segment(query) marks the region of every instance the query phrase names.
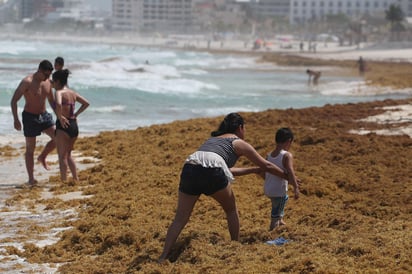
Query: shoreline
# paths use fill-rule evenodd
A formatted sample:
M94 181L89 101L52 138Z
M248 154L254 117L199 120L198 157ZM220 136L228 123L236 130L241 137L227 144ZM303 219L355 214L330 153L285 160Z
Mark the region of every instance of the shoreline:
M363 43L359 49L356 45L348 46L341 46L336 42L330 42L326 45L322 45L318 46L316 52L300 51L298 47L300 41L294 40L290 41L291 48L284 48L282 42L276 41L270 41L270 46L256 50L252 49L250 40L245 48L245 40L235 39L231 39L220 41L212 41L209 48L207 39L200 40L194 36L189 35L175 38L146 36L140 36L132 33L123 35L119 34L111 36L87 36L80 34L64 34L44 33L38 32L32 35L26 33L20 34L4 32L0 36L2 39L7 38L16 39L24 41L28 39L30 40L62 42L102 43L107 44L114 45L137 46L167 48L175 50L196 51L202 51L221 54L244 54L260 56L266 54L271 53L294 56L308 59L337 60L344 61L350 60L355 61L362 55L366 60L375 61L404 62L412 62L412 44L408 44L409 48L399 48L398 43L382 43L382 46L377 46L373 43Z

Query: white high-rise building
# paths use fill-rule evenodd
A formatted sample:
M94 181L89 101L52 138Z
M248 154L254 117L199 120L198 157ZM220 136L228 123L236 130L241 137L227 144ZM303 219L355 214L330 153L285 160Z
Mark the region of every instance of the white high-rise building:
M404 3L405 12L408 17L412 17L412 0L407 0L405 4Z
M192 19L192 0L112 0L112 28L115 30L140 31L166 31L171 30L180 31L184 31L191 27Z
M287 17L289 14L290 8L290 4L291 0L258 0L260 1L256 1L250 2L252 8L255 15L265 17Z
M356 18L366 14L377 16L384 16L385 12L391 4L399 5L405 13L405 15L409 14L412 7L412 0L291 0L290 13L290 23L303 23L314 19L314 21L323 19L326 15L332 15L343 14L349 17Z

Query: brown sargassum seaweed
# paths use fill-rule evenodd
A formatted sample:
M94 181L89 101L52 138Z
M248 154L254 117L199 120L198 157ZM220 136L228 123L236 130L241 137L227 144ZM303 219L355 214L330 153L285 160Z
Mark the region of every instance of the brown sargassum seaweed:
M241 226L240 242L230 242L224 212L213 199L202 196L196 205L190 220L175 244L169 262L161 265L155 263L162 249L167 228L173 219L176 206L179 176L184 159L200 145L218 125L223 117L193 119L123 131L104 132L94 137L79 139L75 148L84 154L99 157L102 161L93 168L80 172L80 184L62 185L56 176L50 179L58 192L86 189L84 193L95 196L71 203L79 211L79 220L68 222L73 228L62 233L60 242L43 248L27 245L22 255L32 262L64 263L58 270L62 273L277 273L281 272L306 273L412 273L412 168L412 139L408 136L355 135L349 132L354 129L389 129L396 125L361 122L360 119L383 112L382 106L410 104L412 100L387 100L366 103L331 105L301 109L269 110L257 113L241 113L246 121L246 139L264 156L273 148L276 128L287 126L294 131L296 138L290 151L294 154L296 173L303 183L301 199L295 200L291 197L285 211L287 225L269 233L270 201L263 194L263 180L254 175L237 178L233 186L240 214ZM378 73L379 63L372 63L372 81L391 82L395 76L380 79ZM281 236L290 240L285 246L270 246L264 242ZM404 80L404 64L391 64L400 71L399 82ZM50 207L68 207L67 203L55 201ZM251 165L244 157L236 165ZM393 75L394 71L386 66L386 73ZM408 83L396 87L412 86Z

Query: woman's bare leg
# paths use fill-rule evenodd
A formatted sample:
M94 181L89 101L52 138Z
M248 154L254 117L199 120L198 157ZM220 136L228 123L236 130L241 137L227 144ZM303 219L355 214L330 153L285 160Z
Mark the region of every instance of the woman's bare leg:
M68 151L67 162L72 175L74 181L78 181L77 171L76 169L76 165L74 160L71 154L74 146L74 144L77 139L78 138L70 138L70 143L68 146Z
M239 241L239 229L240 231L239 217L236 205L235 198L234 194L231 188L230 183L226 188L215 193L211 196L221 205L224 210L226 214L228 225L229 232L231 236L231 240Z
M68 142L70 142L70 138L69 137L66 133L61 130L56 130L56 134L55 138L56 146L58 154L60 172L61 180L63 181L67 181L67 176L68 162L67 160L69 151L68 150Z
M190 195L186 194L179 191L178 198L178 203L176 212L174 220L170 226L167 232L164 246L163 251L161 255L158 260L159 263L163 262L167 257L173 245L177 239L182 230L187 223L189 219L194 206L199 197L200 196Z

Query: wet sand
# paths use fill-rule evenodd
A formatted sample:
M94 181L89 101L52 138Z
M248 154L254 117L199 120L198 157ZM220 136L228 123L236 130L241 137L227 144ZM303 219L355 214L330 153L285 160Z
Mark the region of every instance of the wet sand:
M302 197L298 200L290 199L285 212L285 225L269 233L270 200L263 195L263 180L254 175L237 178L233 186L240 214L241 227L240 242L231 242L222 209L210 198L202 197L195 208L190 221L180 236L167 263L159 266L156 261L161 252L167 228L173 219L176 205L179 174L184 159L200 145L218 125L223 117L194 119L124 131L103 132L97 136L78 139L76 149L86 156L97 158L100 162L80 172L80 184L62 184L56 175L51 177L37 188L21 190L5 202L2 211L26 210L34 215L61 212L58 219L40 223L30 222L33 217L24 221L15 245L5 245L10 239L0 239L0 255L3 261L9 262L10 258L24 258L24 263L17 260L13 268L27 270L26 262L40 272L48 266L50 272L71 273L274 273L282 272L319 273L408 273L412 272L411 252L412 226L412 178L411 100L389 100L355 104L331 105L301 109L269 110L257 113L242 113L247 123L246 138L263 156L272 149L274 134L277 128L288 125L297 136L291 150L294 155L297 175L303 180ZM376 75L381 82L370 81L375 85L403 82L411 87L404 73L411 73L411 64L393 64L390 78ZM271 246L264 242L282 237L291 241L281 246ZM54 232L57 239L48 245L40 244L45 234ZM66 193L83 194L85 199L64 199ZM241 157L237 165L248 166L249 162ZM369 77L378 73L378 69L372 69ZM52 194L44 195L45 190Z

